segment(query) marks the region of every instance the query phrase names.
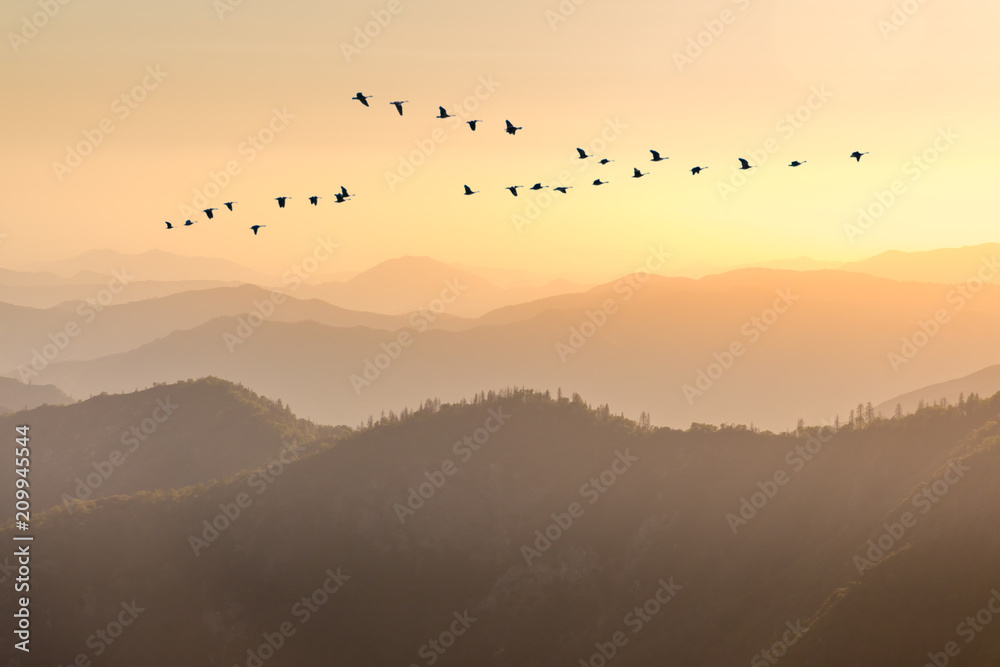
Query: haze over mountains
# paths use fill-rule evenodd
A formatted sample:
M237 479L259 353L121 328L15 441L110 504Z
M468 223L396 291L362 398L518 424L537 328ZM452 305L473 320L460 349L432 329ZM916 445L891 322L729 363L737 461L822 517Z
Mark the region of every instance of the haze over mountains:
M42 309L0 305L0 329L0 366L10 376L34 383L51 383L77 399L101 392L118 392L210 374L247 384L257 391L285 397L299 412L327 423L355 423L384 409L413 406L432 393L452 401L488 386L515 384L580 391L633 416L648 410L657 423L680 427L693 421L754 423L784 429L801 417L812 421L846 414L861 401L878 404L915 389L974 373L1000 360L995 340L1000 320L997 287L974 282L995 280L998 244L918 253L886 253L839 270L743 269L697 279L627 277L591 288L517 272L489 271L503 288L470 270L415 256L390 260L346 280L277 284L279 304L268 287L248 285L191 290L178 283L158 283L174 294L131 302L124 299L138 282L111 293L106 283L88 299ZM141 267L154 279L174 270L186 279L258 278L233 264L156 252L130 258L112 253L89 253L49 268L78 272L70 287L88 289L102 262ZM42 290L54 274L8 274L6 279ZM965 390L989 394L991 380ZM71 338L61 333L74 323L80 330Z
M33 646L30 664L5 643L4 665L62 664L99 647L107 664L178 665L423 664L544 665L600 664L601 653L623 666L655 664L663 655L686 665L769 664L767 655L791 666L920 665L952 641L959 650L947 664L961 667L992 665L1000 658L1000 625L974 620L998 596L995 564L1000 556L995 527L1000 519L1000 395L896 419L859 420L838 430L810 428L780 435L737 428L652 429L587 406L580 399L507 389L455 405L428 402L413 414L385 417L369 428L312 443L296 461L267 463L280 436L314 429L272 402L218 380L204 380L12 416L2 423L38 423L38 442L61 440L38 469L65 487L120 445L118 435L152 415L158 399L179 405L135 454L121 462L98 491L99 501L56 507L36 520L37 545L31 566L47 584L32 590ZM113 642L96 635L125 608L137 617ZM150 493L156 488L226 475L240 465L248 468L214 484ZM4 586L0 602L10 605L12 589Z

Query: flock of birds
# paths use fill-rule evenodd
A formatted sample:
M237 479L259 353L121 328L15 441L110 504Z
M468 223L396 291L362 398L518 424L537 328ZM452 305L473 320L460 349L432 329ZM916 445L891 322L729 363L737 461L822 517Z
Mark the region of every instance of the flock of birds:
M349 193L345 187L341 186L340 192L334 193L335 203L343 203L355 195ZM278 203L278 207L282 209L286 208L286 201L293 198L289 196L282 196L274 198ZM213 207L202 210L208 219L214 219L214 212L220 209ZM314 206L318 206L319 200L324 198L321 196L313 195L308 197L309 203ZM260 229L267 225L255 224L249 227L255 237ZM225 202L224 205L231 213L234 209L233 206L239 202L234 201L229 202ZM188 219L181 225L187 227L194 225L197 221ZM170 230L176 228L171 222L165 221L166 229Z
M350 195L345 187L341 185L341 190L334 195L336 203L343 203L355 195ZM366 109L371 107L368 101L373 96L359 92L350 99L359 101ZM524 128L515 125L509 120L505 120L505 132L512 136ZM398 115L403 116L403 105L409 103L408 99L389 102L397 111ZM661 162L669 159L656 150L650 149L651 162ZM449 114L444 106L438 106L439 112L435 118L441 119L454 118L455 114ZM745 158L738 158L740 165L739 170L748 170L754 168ZM634 166L632 178L641 178L650 174ZM518 197L518 190L526 187L521 185L505 186L513 196ZM285 208L286 202L292 197L282 196L275 198L279 208ZM579 160L594 157L581 148L576 148ZM867 152L854 151L849 157L859 162ZM478 124L484 122L479 119L464 121L475 132ZM709 167L695 166L689 170L692 175L697 175ZM565 194L573 186L555 186L552 190ZM480 193L465 184L463 194L467 196ZM549 187L538 182L526 189L536 191ZM315 195L308 197L310 205L316 206L322 197ZM209 220L214 218L213 214L218 208L208 208L203 211ZM265 225L254 224L249 228L256 235ZM796 160L787 165L794 168L806 164L806 160L800 161ZM598 178L591 183L595 186L606 185L609 181ZM615 161L607 158L603 158L597 162L603 166ZM227 202L223 205L231 212L236 202ZM191 226L196 222L189 219L184 222L182 226ZM168 230L173 229L174 225L169 221L165 223Z

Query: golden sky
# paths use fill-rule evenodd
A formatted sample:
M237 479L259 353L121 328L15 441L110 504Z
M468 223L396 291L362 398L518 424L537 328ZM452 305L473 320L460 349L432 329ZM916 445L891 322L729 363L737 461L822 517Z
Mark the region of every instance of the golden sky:
M103 247L132 253L157 248L181 254L225 257L264 271L280 271L312 250L316 236L330 234L342 245L335 270L357 270L399 255L428 255L447 262L527 269L546 274L597 272L610 276L633 269L656 243L673 253L674 268L695 265L724 266L787 257L849 260L891 249L917 250L997 241L996 154L1000 154L998 8L996 2L882 2L870 0L550 1L489 3L419 0L348 2L200 0L150 4L117 0L10 0L0 10L7 43L3 50L5 157L3 161L0 266L11 267ZM186 229L164 230L163 221L184 222L183 212L228 164L238 171L208 204L237 200L237 210ZM545 192L535 212L528 191L514 199L505 185L557 184L562 176L573 188L566 196ZM456 120L435 120L438 105L483 122L475 133ZM885 208L860 235L849 231L862 207L878 214L880 194ZM601 149L608 166L576 159L575 147ZM739 181L733 170L742 155L759 165ZM358 197L342 206L334 204L332 194L343 184ZM524 129L512 138L501 131L507 117ZM419 164L401 183L395 176L410 158ZM359 90L374 96L368 109L350 98ZM272 199L280 194L294 197L282 212ZM77 162L67 154L81 146L91 153ZM388 103L408 99L401 118ZM859 164L847 157L855 150L870 151ZM651 147L671 159L650 163ZM629 178L635 166L652 173L641 179ZM315 209L305 199L314 193L325 197ZM367 26L374 35L367 44L357 37ZM612 182L598 189L589 184L598 176ZM710 167L698 177L687 172L693 166ZM480 194L462 197L465 182ZM247 227L267 224L256 238Z

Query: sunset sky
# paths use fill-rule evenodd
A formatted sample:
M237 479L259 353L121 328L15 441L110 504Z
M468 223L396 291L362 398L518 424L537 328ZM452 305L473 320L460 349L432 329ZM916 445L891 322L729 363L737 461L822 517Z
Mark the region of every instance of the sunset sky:
M865 0L790 0L582 2L509 0L503 3L406 0L363 2L180 0L170 3L69 0L39 30L24 27L47 3L13 0L2 5L5 155L3 160L0 266L12 268L102 247L133 253L158 248L180 254L228 258L263 271L279 271L311 251L317 236L331 234L342 246L334 271L358 270L400 255L428 255L446 262L525 269L548 275L594 272L611 276L635 269L655 244L673 253L673 270L698 265L724 268L750 262L803 256L848 261L890 249L919 250L997 241L996 155L1000 154L1000 52L995 45L1000 6L986 1L899 3ZM240 170L208 205L237 200L236 212L167 232L162 221L184 222L183 211L230 162ZM516 200L503 187L556 182L566 170L569 195L546 195L533 221L526 190ZM867 230L851 239L844 229L898 180L896 200ZM609 166L576 159L575 147L591 148L604 132ZM723 192L741 155L762 166L747 172L745 185ZM435 148L401 183L392 177L421 145ZM69 148L88 143L88 135L101 141L75 168L64 168ZM434 118L439 104L466 119L484 120L475 134L464 124ZM243 143L273 122L280 129L260 151ZM385 23L367 45L357 35L378 18ZM340 206L331 197L342 183L358 197ZM512 138L501 131L506 118L525 129ZM368 109L350 98L359 90L374 96ZM648 149L658 149L671 160L651 164ZM280 194L294 198L283 212L272 199ZM912 159L926 153L935 162L921 169ZM402 119L388 103L408 99ZM629 178L635 166L652 173L642 180ZM859 164L847 156L854 150L869 151ZM315 209L305 199L314 193L325 197ZM696 178L687 171L696 165L710 168ZM599 189L589 183L599 176L612 182ZM142 101L121 100L137 87ZM465 182L480 194L462 197ZM292 117L275 122L275 108ZM267 224L255 238L250 224Z

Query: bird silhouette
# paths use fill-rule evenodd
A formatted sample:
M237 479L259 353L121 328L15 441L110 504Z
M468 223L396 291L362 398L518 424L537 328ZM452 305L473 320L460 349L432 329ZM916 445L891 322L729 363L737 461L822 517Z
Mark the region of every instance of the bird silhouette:
M189 219L187 219L184 224L184 226L190 226L194 224L195 224L195 222Z
M504 189L508 189L511 192L514 197L518 196L517 189L525 186L509 186Z
M218 210L217 208L209 208L202 211L207 215L208 220L209 219L213 219L213 211Z
M310 196L309 199L310 204L314 205L314 206L318 205L318 200L322 198L323 197L317 196Z
M168 221L165 222L166 226L166 230L167 228L169 230L174 228L172 224Z
M473 191L468 185L464 185L464 194L467 195L471 195L479 192L477 191Z
M508 120L506 120L506 132L511 135L515 135L517 130L524 129L520 127L516 127Z
M599 161L599 164L604 165L614 161L615 160L604 158Z
M335 193L335 203L344 203L349 198L340 193Z
M741 164L740 169L743 170L747 170L753 168L748 162L748 161L742 158L738 158Z
M402 116L403 114L403 110L402 105L409 102L407 101L394 101L389 104L394 105L399 115Z
M588 155L582 148L578 148L576 149L579 155L579 159L583 159L591 157L591 155Z
M862 152L856 151L849 156L853 158L855 158L859 163L861 158L864 154L869 154L866 152Z
M368 107L370 106L367 100L374 96L365 96L362 92L358 92L355 96L350 99L355 99L362 103L364 106Z
M340 193L344 198L348 198L354 196L354 195L349 194L347 190L344 186L341 186L341 191Z
M482 122L481 120L475 119L474 120L466 121L472 131L476 131L476 124Z
M552 188L556 191L566 194L568 189L572 189L572 186L559 186L554 188Z
M703 170L708 168L709 167L704 167L696 166L690 170L692 174L693 175L697 175Z
M593 181L593 185L597 186L608 183L608 181L603 181L599 178Z
M435 117L438 118L443 119L445 118L454 117L454 115L448 114L444 107L443 106L439 106L439 115Z
M540 183L536 183L536 184L532 186L528 189L533 190L537 191L544 188L548 188L550 186L544 186Z
M640 178L645 175L648 175L649 172L641 172L638 168L634 168L633 174L632 178Z
M650 150L652 157L651 161L656 162L664 160L669 159L668 157L662 157L658 151L654 150Z
M227 202L223 204L227 207L228 211L233 211L233 205L239 202Z
M275 198L278 202L279 208L285 208L285 206L286 200L291 198L292 197L283 196Z
M806 163L806 161L800 161L802 162L795 160L797 161L793 161L788 165L791 167L797 167L801 165Z
M253 232L255 236L256 236L259 229L264 227L267 225L256 225L256 224L250 227L250 228Z

